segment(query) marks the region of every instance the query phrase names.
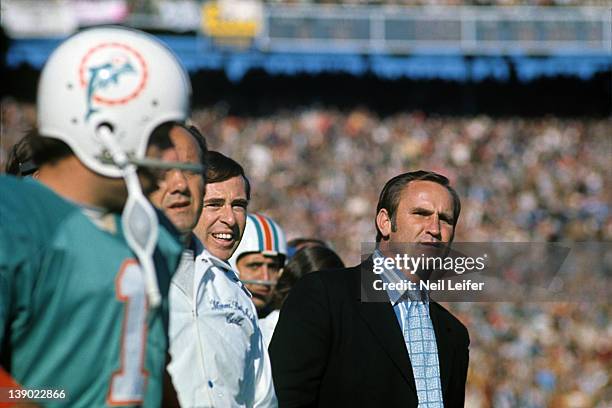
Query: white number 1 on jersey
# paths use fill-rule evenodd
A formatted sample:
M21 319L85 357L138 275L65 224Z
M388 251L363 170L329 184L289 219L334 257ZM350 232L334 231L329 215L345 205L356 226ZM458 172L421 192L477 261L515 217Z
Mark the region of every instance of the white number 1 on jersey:
M116 296L120 301L125 303L125 313L122 325L121 349L120 353L121 365L112 377L107 401L109 405L142 404L144 396L147 374L144 367L144 362L146 342L146 323L147 309L145 287L142 270L136 260L131 259L124 262L116 278Z

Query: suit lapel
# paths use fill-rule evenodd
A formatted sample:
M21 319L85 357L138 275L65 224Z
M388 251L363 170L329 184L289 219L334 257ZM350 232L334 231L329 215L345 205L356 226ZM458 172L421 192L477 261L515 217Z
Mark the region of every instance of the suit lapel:
M444 395L448 387L450 378L451 369L451 365L453 357L454 349L452 341L452 331L448 326L442 316L440 310L441 306L436 303L432 302L430 304L430 314L435 333L439 359L441 383L443 394Z
M398 368L402 375L416 394L416 387L411 365L401 329L393 309L388 298L384 299L380 299L379 293L373 294L372 288L372 284L375 278L372 272L372 263L367 261L356 268L354 287L356 296L355 304L358 311L386 353ZM361 274L362 269L365 273L364 277L366 281L362 285Z

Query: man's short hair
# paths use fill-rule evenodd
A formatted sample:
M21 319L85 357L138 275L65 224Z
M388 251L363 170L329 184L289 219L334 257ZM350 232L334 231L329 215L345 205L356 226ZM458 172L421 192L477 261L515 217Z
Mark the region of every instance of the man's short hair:
M287 242L288 258L292 258L297 252L304 248L311 247L322 247L329 248L329 245L324 241L317 238L301 237L299 238L295 238Z
M234 177L241 176L245 183L245 189L247 200L250 200L251 189L249 180L246 176L243 168L239 163L217 151L208 151L207 183L211 183L222 182Z
M195 139L202 153L202 163L205 167L205 170L208 163L208 156L209 152L206 140L204 136L196 126L190 125L186 125L180 124L179 126L183 127L190 132ZM207 174L207 171L204 172Z
M32 159L37 166L40 167L47 164L53 164L65 158L74 154L71 148L64 142L58 139L47 137L40 135L34 135L29 141L32 152Z
M384 207L387 211L394 231L396 227L397 207L398 209L401 194L405 187L412 181L429 181L434 182L443 186L449 191L453 199L453 226L456 226L461 209L461 205L459 197L455 190L451 186L447 177L431 171L418 170L416 171L404 173L394 177L387 182L381 191L376 211L376 216ZM382 241L382 235L377 225L375 224L377 232L376 242Z
M153 145L158 146L161 150L173 147L172 141L169 136L173 128L178 127L187 131L195 140L200 150L201 154L200 158L201 160L201 164L206 165L208 152L207 143L204 137L201 133L195 126L187 125L180 122L170 121L161 124L154 129L149 139L149 145Z

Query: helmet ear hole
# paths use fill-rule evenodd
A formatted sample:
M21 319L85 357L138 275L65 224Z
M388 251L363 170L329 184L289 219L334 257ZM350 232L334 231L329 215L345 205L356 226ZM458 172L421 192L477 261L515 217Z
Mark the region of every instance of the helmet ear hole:
M101 122L103 123L98 124L96 128L97 133L98 132L105 128L111 133L114 133L114 127L111 123L107 122Z

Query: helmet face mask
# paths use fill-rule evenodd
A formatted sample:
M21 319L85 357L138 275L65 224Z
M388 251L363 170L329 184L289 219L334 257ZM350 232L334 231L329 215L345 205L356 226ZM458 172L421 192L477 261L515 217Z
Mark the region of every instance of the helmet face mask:
M156 127L166 122L183 122L188 118L191 89L190 83L185 71L172 52L153 37L139 31L116 27L105 27L86 30L76 34L64 42L53 52L42 72L38 90L38 110L39 134L61 140L69 146L82 163L95 172L108 177L122 177L121 167L126 163L117 163L117 156L99 135L102 126L110 131L116 145L132 163L139 164L144 160L149 137Z

